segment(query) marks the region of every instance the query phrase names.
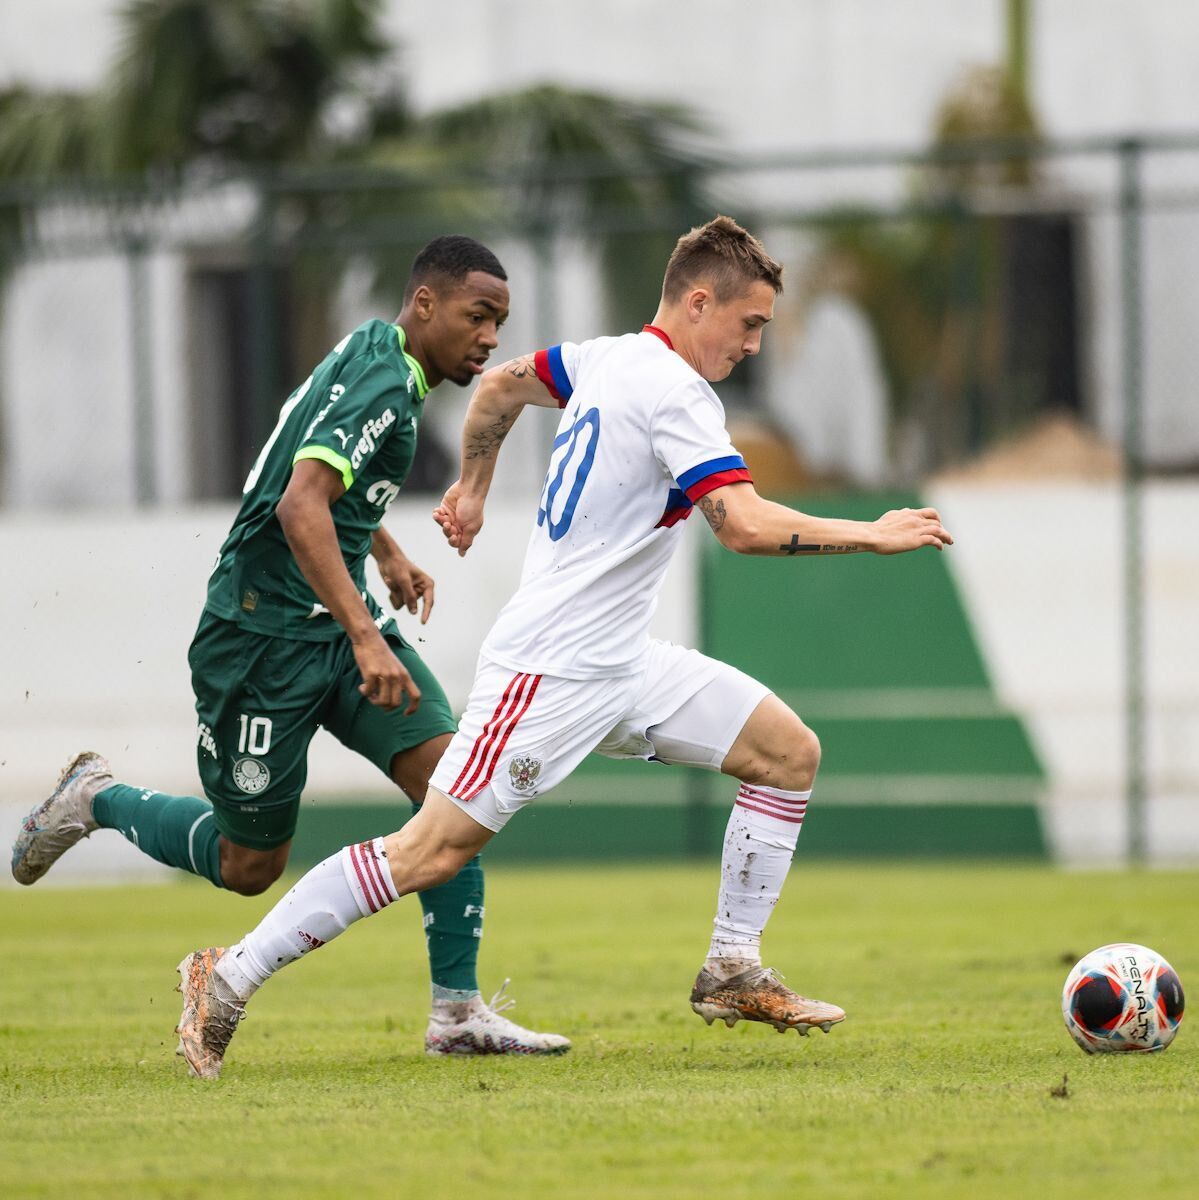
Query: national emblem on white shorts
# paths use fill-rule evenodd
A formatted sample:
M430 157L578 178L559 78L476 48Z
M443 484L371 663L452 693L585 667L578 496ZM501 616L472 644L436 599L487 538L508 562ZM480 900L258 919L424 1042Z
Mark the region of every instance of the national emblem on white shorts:
M252 795L262 792L270 781L270 772L264 763L252 758L243 758L234 763L232 772L234 781L237 787L245 793Z
M509 774L512 787L517 792L523 794L531 792L541 771L541 761L529 755L519 755L512 758L509 765Z

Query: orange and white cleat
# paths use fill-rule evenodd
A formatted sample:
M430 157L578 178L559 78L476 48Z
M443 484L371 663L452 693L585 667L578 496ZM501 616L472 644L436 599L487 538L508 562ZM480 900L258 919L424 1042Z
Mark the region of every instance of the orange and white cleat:
M699 972L691 993L691 1008L710 1025L718 1018L730 1027L741 1019L771 1024L781 1033L793 1028L805 1037L813 1026L826 1032L846 1018L845 1011L835 1005L801 996L785 986L774 970L757 966L722 981L705 969Z
M245 1004L214 970L216 963L225 952L224 948L212 947L191 952L178 965L181 981L176 990L183 994L183 1008L180 1022L175 1031L180 1038L176 1053L186 1059L192 1077L215 1079L219 1077L228 1045L245 1013Z

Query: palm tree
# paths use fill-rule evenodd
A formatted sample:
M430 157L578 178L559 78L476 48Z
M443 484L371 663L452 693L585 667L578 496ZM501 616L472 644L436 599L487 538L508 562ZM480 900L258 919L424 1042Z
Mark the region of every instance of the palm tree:
M330 104L361 97L363 70L380 61L389 51L377 29L382 0L130 0L123 11L121 46L97 92L42 94L18 87L0 95L0 178L105 175L148 170L178 172L207 163L225 167L328 159L340 148L324 122ZM380 113L395 107L380 103Z
M547 84L471 102L433 115L421 123L421 136L441 147L449 162L480 164L494 175L499 201L543 249L555 229L585 230L597 244L607 286L610 320L620 328L655 308L662 264L680 230L712 214L703 176L711 164L697 145L703 127L683 106L647 103Z
M647 273L642 268L652 227L666 220L672 231L710 211L701 181L707 163L695 148L699 124L680 106L656 105L547 85L483 99L415 121L383 65L391 52L379 29L383 0L130 0L122 13L122 43L99 90L90 94L43 94L19 87L0 94L0 180L60 181L75 177L111 178L149 172L159 181L190 182L243 169L369 167L389 171L394 188L357 187L353 179L334 180L343 194L332 203L318 202L329 189L274 183L287 206L292 238L326 232L335 220L404 220L420 210L507 224L539 238L564 224L593 231L615 296L628 296L644 312ZM433 176L468 168L472 186L438 185Z
M702 184L707 163L696 149L699 125L685 110L546 85L483 99L417 120L405 104L381 29L382 0L129 0L122 12L122 42L99 88L90 94L40 93L20 87L0 93L0 281L21 245L25 225L50 187L58 193L84 180L83 201L95 198L97 185L141 188L139 203L165 201L225 179L249 178L261 199L255 228L235 235L250 247L255 309L263 318L253 337L252 393L261 424L270 425L282 380L307 363L312 346L328 342L329 299L351 253L372 262L378 281L399 279L419 244L451 225L484 234L512 233L529 238L548 267L557 230L584 231L597 248L617 328L653 309L661 264L679 230L711 213ZM118 225L128 210L118 198L107 210ZM286 312L291 337L266 315ZM302 348L293 364L280 349L289 341Z

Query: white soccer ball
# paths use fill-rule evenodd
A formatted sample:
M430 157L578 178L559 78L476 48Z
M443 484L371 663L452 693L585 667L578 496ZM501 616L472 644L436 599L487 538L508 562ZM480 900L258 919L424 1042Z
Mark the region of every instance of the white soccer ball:
M1164 1050L1174 1038L1184 1011L1184 993L1177 973L1163 957L1147 947L1131 943L1117 943L1098 948L1082 958L1069 973L1062 992L1062 1012L1068 1032L1086 1053L1138 1051L1147 1052Z

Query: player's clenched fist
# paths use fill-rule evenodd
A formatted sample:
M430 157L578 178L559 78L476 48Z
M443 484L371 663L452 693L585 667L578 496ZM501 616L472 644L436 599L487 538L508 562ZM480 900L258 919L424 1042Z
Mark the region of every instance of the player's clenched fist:
M464 491L459 483L454 483L446 492L441 503L433 512L433 517L451 546L458 550L459 556L464 556L483 526L483 500L478 496Z

